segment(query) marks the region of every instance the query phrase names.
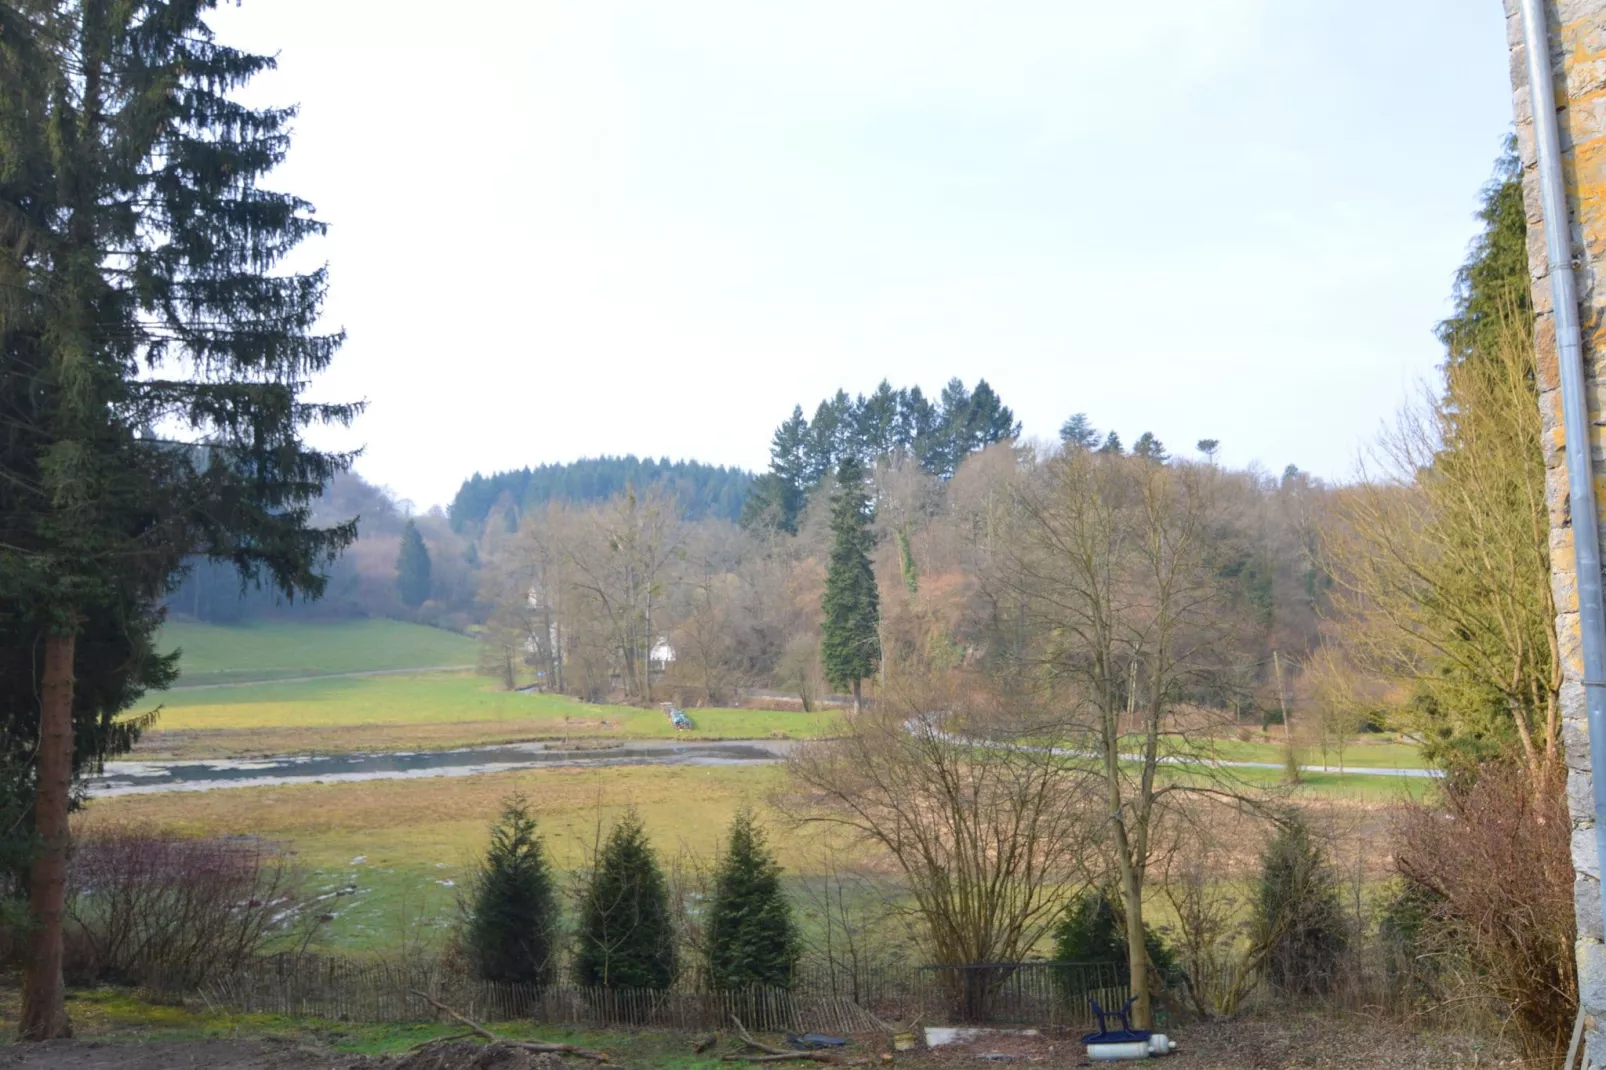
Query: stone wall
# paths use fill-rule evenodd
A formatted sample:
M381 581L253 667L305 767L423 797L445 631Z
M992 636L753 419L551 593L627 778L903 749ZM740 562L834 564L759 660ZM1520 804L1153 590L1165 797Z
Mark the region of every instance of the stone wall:
M1587 1011L1588 1067L1606 1069L1606 947L1603 943L1599 869L1596 847L1572 535L1567 511L1568 483L1550 284L1533 134L1533 103L1530 97L1520 14L1515 0L1506 0L1516 131L1523 165L1537 353L1551 527L1552 577L1564 671L1561 695L1572 820L1581 997ZM1606 484L1598 474L1606 470L1606 427L1601 426L1601 387L1595 371L1599 354L1606 353L1606 139L1606 0L1544 0L1550 31L1549 38L1572 233L1599 500L1606 503Z

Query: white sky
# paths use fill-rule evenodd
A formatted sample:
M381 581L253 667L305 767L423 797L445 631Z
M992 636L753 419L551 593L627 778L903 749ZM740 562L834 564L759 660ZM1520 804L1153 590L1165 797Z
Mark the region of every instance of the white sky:
M1131 440L1151 429L1175 452L1206 436L1223 440L1222 460L1347 476L1358 448L1441 357L1431 327L1446 314L1452 277L1476 228L1472 215L1511 117L1503 14L1495 0L1405 0L1382 7L1345 0L1149 0L1142 4L928 0L660 2L249 0L214 17L222 41L280 54L280 71L259 80L251 99L302 105L295 148L275 184L313 200L332 232L315 250L333 270L329 320L351 336L317 393L371 402L354 435L367 448L357 470L424 507L446 501L469 473L625 451L763 468L773 426L834 391L988 378L1034 436L1051 437L1074 410Z

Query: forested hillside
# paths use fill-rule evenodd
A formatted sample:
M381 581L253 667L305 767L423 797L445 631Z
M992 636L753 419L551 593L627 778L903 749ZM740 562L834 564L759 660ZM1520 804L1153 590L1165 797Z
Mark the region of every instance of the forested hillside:
M484 475L477 473L464 482L447 510L454 532L482 523L498 504L512 506L516 513L555 501L581 504L608 500L632 487L640 491L657 487L669 495L688 519L719 518L736 521L754 477L739 468L709 465L695 461L625 457L599 457Z

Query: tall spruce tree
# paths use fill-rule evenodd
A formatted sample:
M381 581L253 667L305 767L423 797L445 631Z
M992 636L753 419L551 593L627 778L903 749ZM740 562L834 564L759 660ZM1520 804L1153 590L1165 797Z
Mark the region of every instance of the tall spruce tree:
M585 987L667 989L678 974L677 951L666 882L637 813L630 811L611 829L587 884L582 903L574 968L576 982Z
M517 794L505 804L499 821L492 829L490 848L471 889L465 928L465 945L477 976L488 981L544 985L553 981L559 926L558 904L552 872L527 801Z
M409 518L403 530L396 565L396 580L398 593L403 604L411 608L417 608L429 599L431 588L431 562L427 547L415 522Z
M855 713L862 709L861 681L873 674L879 659L879 594L870 558L874 543L872 504L866 487L864 470L857 458L845 459L837 474L837 484L832 504L833 545L830 554L823 602L822 655L827 678L836 687L852 687Z
M1531 323L1532 314L1526 215L1522 187L1522 170L1514 135L1508 138L1489 183L1484 188L1477 217L1484 226L1473 242L1467 259L1457 272L1453 294L1454 314L1439 325L1438 332L1452 364L1492 351L1501 343L1500 334L1510 322Z
M322 227L303 200L266 189L261 181L286 153L292 109L248 108L228 96L274 60L219 45L204 20L211 2L169 5L38 0L0 7L0 372L0 649L7 650L0 752L33 755L30 779L7 790L16 796L32 788L35 833L20 1036L39 1040L68 1033L61 973L68 811L73 774L132 740L112 718L144 689L171 679L173 662L149 654L160 601L191 556L232 563L246 582L266 582L288 597L322 591L320 568L355 535L351 524L314 530L308 514L324 483L350 459L305 448L300 436L307 425L351 420L355 406L309 404L300 397L310 377L328 364L342 336L314 334L325 291L325 274L279 271L285 256Z
M710 978L715 989L728 990L757 986L789 988L802 948L790 905L781 888L780 869L750 811L739 811L731 826L727 850L719 867L706 930Z

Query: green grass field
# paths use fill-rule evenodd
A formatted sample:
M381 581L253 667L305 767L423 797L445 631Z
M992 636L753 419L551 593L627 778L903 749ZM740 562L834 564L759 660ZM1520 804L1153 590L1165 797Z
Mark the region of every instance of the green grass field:
M159 649L182 649L180 687L357 672L472 665L476 654L476 641L457 633L393 620L369 619L321 622L260 621L234 627L172 621L164 627L159 639Z
M142 756L204 757L315 751L435 749L528 739L641 738L711 739L810 738L829 731L840 714L736 709L697 709L688 711L696 727L689 731L676 730L660 710L586 704L562 695L505 693L488 680L468 673L423 673L393 676L345 677L175 692L150 696L140 709L162 706L157 724L140 748Z

